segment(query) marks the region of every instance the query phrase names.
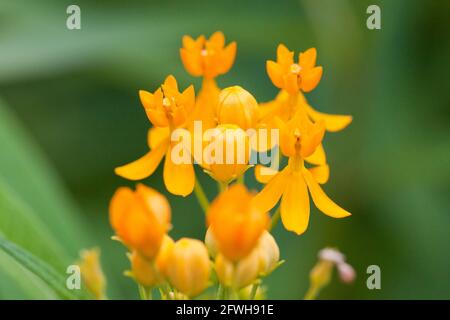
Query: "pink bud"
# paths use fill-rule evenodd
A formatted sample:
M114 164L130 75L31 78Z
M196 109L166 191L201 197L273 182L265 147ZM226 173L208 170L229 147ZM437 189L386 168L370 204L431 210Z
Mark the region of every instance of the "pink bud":
M356 273L352 266L344 262L342 263L337 264L337 267L340 278L344 283L349 283L353 282L356 276Z

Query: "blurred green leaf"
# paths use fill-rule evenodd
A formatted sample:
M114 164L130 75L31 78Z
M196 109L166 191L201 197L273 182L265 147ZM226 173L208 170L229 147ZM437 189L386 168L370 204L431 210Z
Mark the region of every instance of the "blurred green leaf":
M49 290L53 290L58 297L64 299L80 299L89 297L83 290L70 290L65 286L66 281L65 277L61 274L57 272L49 265L25 250L1 237L0 238L0 249L5 253L14 259L24 268L42 280L48 287L43 290L43 294L44 296L49 294ZM19 278L21 276L16 274Z

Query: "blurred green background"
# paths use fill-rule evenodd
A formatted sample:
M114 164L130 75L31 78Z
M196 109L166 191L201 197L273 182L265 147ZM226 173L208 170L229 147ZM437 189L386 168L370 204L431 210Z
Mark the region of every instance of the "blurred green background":
M118 186L131 184L113 174L113 167L135 159L146 152L146 133L149 125L138 98L138 89L154 90L168 73L174 73L183 88L192 82L199 89L199 80L190 78L183 68L178 52L183 34L196 36L222 30L228 39L238 41L237 61L228 74L217 79L221 87L237 84L252 92L259 101L271 100L277 92L266 75L265 60L275 58L276 47L281 41L296 52L315 46L319 53L318 61L325 71L320 86L307 96L311 104L320 111L353 114L354 122L343 132L326 135L325 144L331 169L331 178L325 189L331 198L354 214L350 219L334 220L313 209L308 231L299 237L287 232L279 225L274 232L285 264L267 279L268 297L276 299L300 299L308 287L308 273L316 261L316 252L325 246L335 246L342 250L358 273L357 282L347 287L336 278L319 296L325 299L450 299L449 183L450 179L449 84L449 2L409 0L383 1L368 0L234 1L0 1L0 234L47 261L62 274L81 248L99 245L102 251L102 263L108 277L108 297L133 299L138 297L135 283L121 275L128 266L124 248L112 241L108 218L108 201ZM0 250L0 298L53 298L53 292L42 290L44 283ZM202 213L193 195L183 199L168 195L173 207L173 237L189 236L202 239L205 231ZM66 27L66 7L74 2L81 7L82 30L69 31ZM371 31L366 28L366 8L371 4L381 5L382 29ZM368 290L366 269L371 263L381 267L381 290ZM167 194L163 186L161 166L145 183ZM201 180L211 197L215 191L215 185L204 175Z

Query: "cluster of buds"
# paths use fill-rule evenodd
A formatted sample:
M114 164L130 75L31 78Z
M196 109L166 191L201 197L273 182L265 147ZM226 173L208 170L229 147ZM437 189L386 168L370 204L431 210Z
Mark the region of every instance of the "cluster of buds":
M185 197L194 191L206 215L207 230L204 243L199 240L183 238L175 242L168 236L171 225L171 208L166 198L160 192L139 183L135 191L124 187L118 189L112 199L110 207L110 221L118 239L128 248L131 267L129 274L145 289L159 287L164 298L193 298L202 293L216 278L225 292L248 292L248 285L256 285L252 292L257 293L257 285L279 265L280 250L270 230L280 215L284 228L297 234L305 232L308 226L310 207L310 195L316 207L330 217L341 218L351 215L327 197L320 185L328 182L329 168L322 142L326 131L338 131L346 127L352 120L351 116L323 114L311 107L303 94L313 90L319 83L323 73L322 66L316 66L317 53L314 47L299 54L298 62L294 62L294 53L281 44L277 47L277 61L267 61L267 72L271 82L281 90L273 101L260 104L250 92L238 85L220 89L215 78L226 73L233 65L236 54L236 42L226 44L224 35L218 31L208 39L202 36L195 39L184 35L180 55L185 68L193 77L202 77L202 85L197 95L192 85L181 91L174 76L170 74L160 87L152 92L141 90L139 96L151 126L148 133L149 151L139 159L115 169L117 175L130 180L141 180L150 177L164 159L163 177L166 190L172 194ZM219 183L219 194L210 205L193 167L197 163L208 175ZM252 163L252 154L277 149L282 152L275 157L278 166L282 157L288 158L288 165L282 169L264 167L262 162ZM246 189L244 175L255 163L255 179L266 186L257 193ZM277 133L266 140L260 132L265 130ZM196 135L198 123L207 132ZM280 202L278 209L270 216L270 211Z

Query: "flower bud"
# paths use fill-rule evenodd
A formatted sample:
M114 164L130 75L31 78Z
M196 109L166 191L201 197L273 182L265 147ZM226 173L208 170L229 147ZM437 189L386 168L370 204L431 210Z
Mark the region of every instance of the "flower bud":
M219 101L217 107L218 124L234 124L245 130L251 128L255 128L258 120L258 104L254 97L246 90L239 86L233 86L222 90L219 96Z
M209 209L208 214L208 221L210 229L220 252L229 260L235 262L245 257L257 246L259 238L267 227L269 218L266 212L262 211L256 206L252 200L252 196L248 190L242 184L234 184L227 190L222 193L214 200Z
M211 257L214 258L215 258L218 253L217 243L212 233L211 228L208 228L208 229L205 236L205 244Z
M341 280L345 283L352 283L354 280L356 276L356 273L352 266L347 263L344 262L337 265L338 272Z
M279 248L274 238L268 231L264 231L262 235L259 240L257 248L260 259L260 273L263 275L269 275L278 264L280 256Z
M80 252L81 260L78 264L80 268L81 274L84 282L88 290L94 295L96 299L104 299L105 297L106 280L101 267L100 262L100 250L97 248L93 248L95 249L84 250Z
M194 297L199 294L207 287L210 275L210 262L207 249L201 241L187 238L183 238L176 242L168 258L166 270L169 281L177 290L189 297Z
M210 141L204 150L205 162L207 171L214 179L220 182L229 182L235 179L244 173L248 167L248 163L250 156L250 148L248 135L242 129L235 125L227 124L229 125L220 125L216 127Z
M142 184L138 184L135 191L123 186L117 190L112 199L110 205L110 222L117 235L124 244L131 248L136 250L144 257L148 259L153 259L157 255L165 234L170 229L170 219L171 213L170 206L166 198L157 191Z
M316 288L317 292L321 288L325 286L330 282L332 274L333 268L333 263L329 261L324 260L320 260L314 267L311 271L310 273L310 277L311 287Z
M251 284L258 278L260 268L260 257L258 252L259 251L255 250L244 258L235 263L227 259L221 254L218 255L215 261L215 269L220 283L227 287L231 287L237 289L242 288Z

